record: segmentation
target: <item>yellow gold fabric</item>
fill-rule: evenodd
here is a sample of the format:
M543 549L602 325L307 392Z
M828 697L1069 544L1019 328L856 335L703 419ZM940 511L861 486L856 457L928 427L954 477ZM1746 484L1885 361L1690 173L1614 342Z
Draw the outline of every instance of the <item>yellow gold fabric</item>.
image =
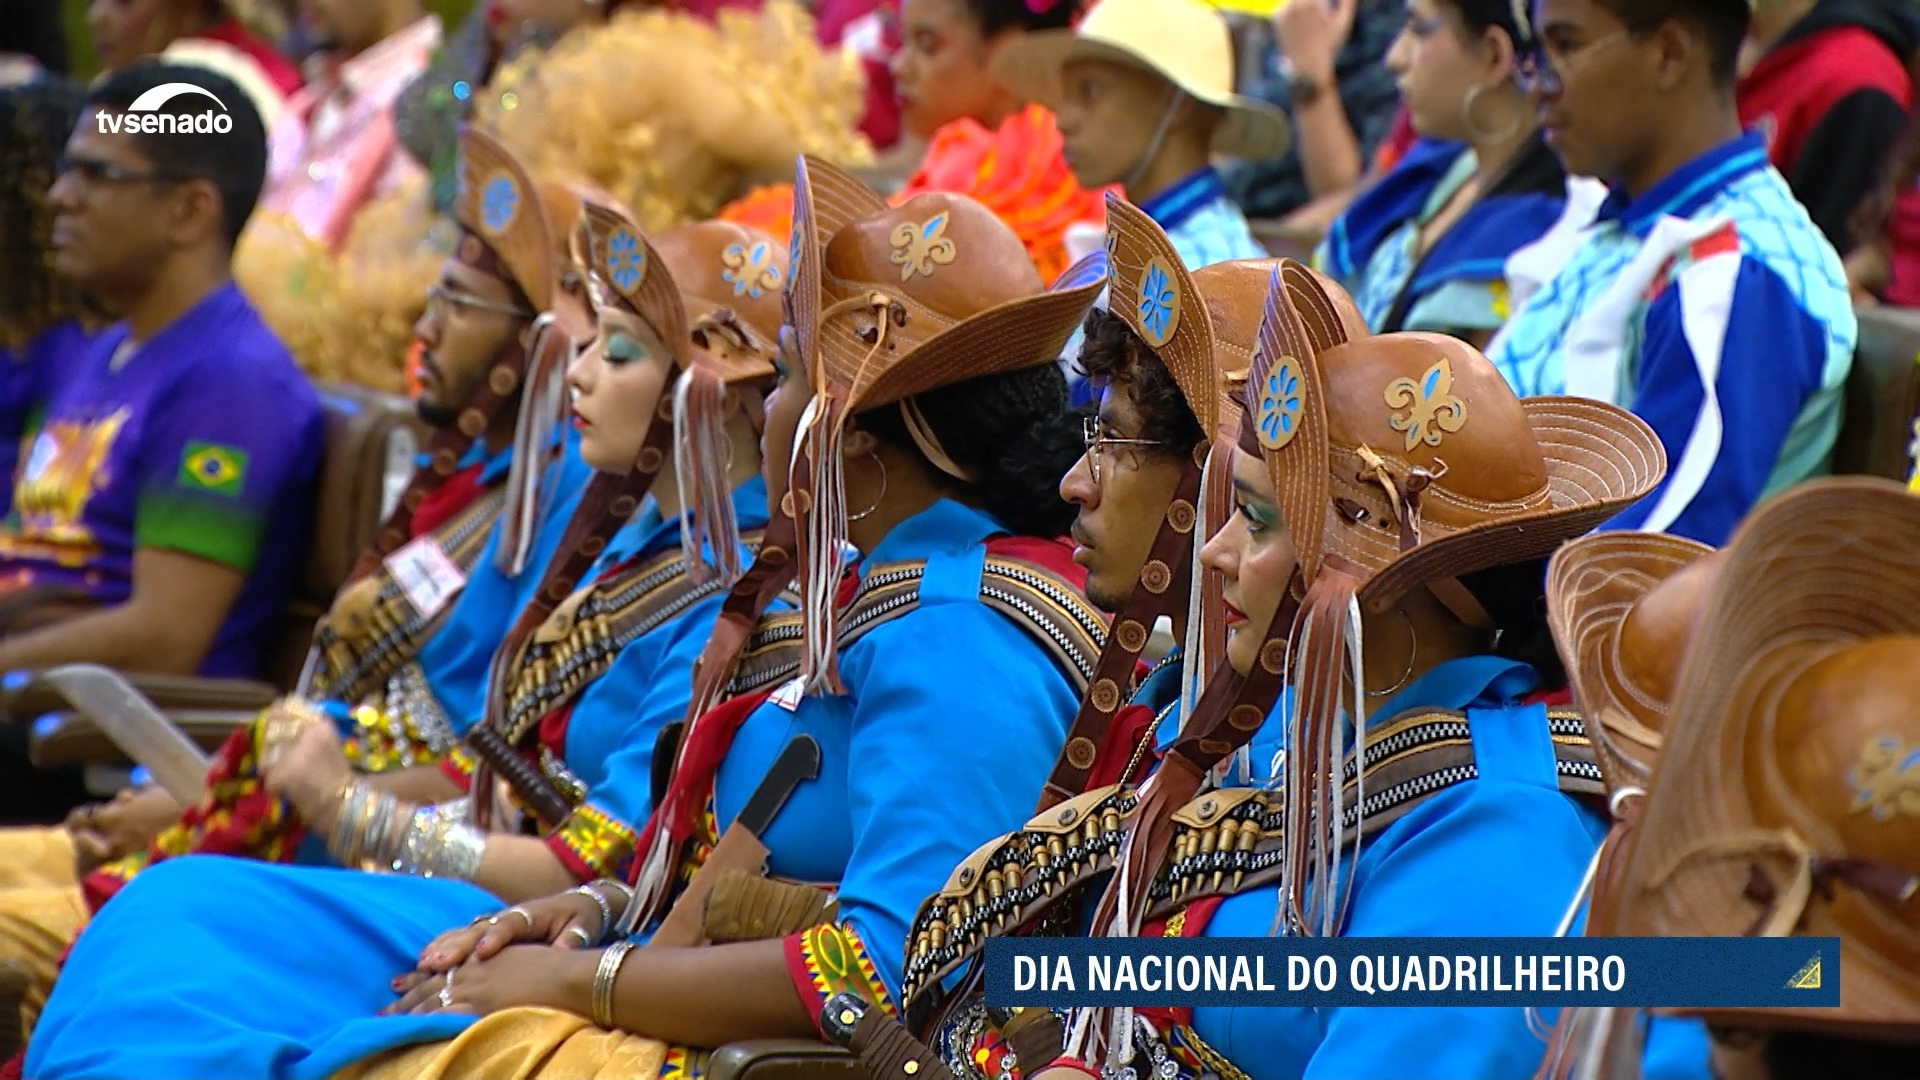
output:
M71 837L63 827L21 827L0 829L0 890L62 886L77 889L78 877L75 866L75 853Z
M658 1040L600 1029L583 1017L551 1009L516 1008L486 1016L451 1041L419 1045L364 1060L335 1075L334 1080L457 1080L481 1076L491 1080L652 1080L661 1074L669 1047Z
M58 973L60 959L89 916L78 887L71 883L63 885L10 888L0 892L0 961L13 961L31 976L21 1004L22 1031L30 1033Z

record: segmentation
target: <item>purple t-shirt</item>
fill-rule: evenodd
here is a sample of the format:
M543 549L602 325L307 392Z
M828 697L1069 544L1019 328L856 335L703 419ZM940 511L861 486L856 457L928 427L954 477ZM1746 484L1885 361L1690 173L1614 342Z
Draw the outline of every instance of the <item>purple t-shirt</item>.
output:
M124 324L100 333L71 356L18 468L13 507L0 529L0 592L28 585L77 588L110 605L131 596L134 549L146 547L185 553L243 571L247 581L200 670L208 676L253 676L300 567L311 533L324 424L317 393L235 286L227 283L147 342L114 372L111 359L128 336Z
M27 439L38 429L45 403L59 385L60 378L70 371L74 360L88 339L80 324L70 321L53 326L28 341L19 352L0 349L0 481L0 518L11 511L17 465Z

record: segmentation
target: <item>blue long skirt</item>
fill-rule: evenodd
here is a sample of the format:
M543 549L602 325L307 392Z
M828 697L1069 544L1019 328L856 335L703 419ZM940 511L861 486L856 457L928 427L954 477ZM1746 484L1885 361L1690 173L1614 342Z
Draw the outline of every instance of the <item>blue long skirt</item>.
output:
M437 934L504 906L488 892L460 883L194 855L158 864L139 875L82 931L30 1040L24 1074L34 1080L95 1078L173 1080L322 1080L355 1061L389 1049L452 1038L474 1021L468 1016L377 1016L395 998L390 980L413 967L420 950Z

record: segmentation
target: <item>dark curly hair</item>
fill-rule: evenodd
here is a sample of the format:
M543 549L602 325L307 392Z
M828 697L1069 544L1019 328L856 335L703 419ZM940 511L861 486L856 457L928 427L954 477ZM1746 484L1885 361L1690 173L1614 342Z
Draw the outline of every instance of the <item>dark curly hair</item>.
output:
M1034 368L980 377L917 395L914 400L941 447L958 464L977 472L979 479L971 484L942 477L955 497L987 513L1017 535L1051 537L1064 535L1076 511L1058 495L1059 480L1083 452L1081 433L1067 406L1066 379L1057 364L1049 363ZM859 414L858 425L889 445L919 453L898 408L882 407Z
M1488 650L1491 654L1528 664L1541 676L1543 686L1554 690L1567 686L1567 676L1547 622L1544 584L1549 555L1460 575L1460 584L1478 601L1501 632L1497 643Z
M1206 436L1174 377L1154 351L1120 318L1101 308L1091 310L1084 325L1083 345L1077 361L1077 368L1098 390L1113 382L1127 382L1142 423L1137 437L1161 444L1157 452L1170 456L1184 456Z
M46 79L0 90L0 191L7 192L0 204L0 348L19 350L30 339L58 323L77 317L84 308L76 291L54 277L50 262L50 240L53 214L47 198L62 150L81 113L85 90L79 84L59 79Z
M1079 0L1054 0L1041 11L1032 10L1034 5L1045 4L1046 0L1030 6L1029 0L965 0L966 9L978 24L983 38L991 38L1006 30L1040 31L1070 28L1079 6Z

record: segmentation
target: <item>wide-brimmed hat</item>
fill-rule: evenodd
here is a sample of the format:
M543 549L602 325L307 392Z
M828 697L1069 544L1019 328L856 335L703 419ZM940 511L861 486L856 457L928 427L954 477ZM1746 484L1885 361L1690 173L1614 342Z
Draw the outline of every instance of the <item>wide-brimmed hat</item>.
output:
M1073 288L1047 290L1018 236L983 205L964 196L929 192L894 208L857 180L826 162L802 156L797 171L787 308L796 350L806 369L813 397L800 431L783 511L799 525L801 579L808 648L802 671L809 687L839 688L834 670L834 582L847 527L840 445L847 420L861 411L896 404L916 445L932 466L964 482L972 482L969 470L950 459L913 401L916 395L969 380L1053 365L1103 287L1099 278Z
M1871 1037L1913 1037L1920 1029L1920 713L1920 502L1891 481L1849 478L1810 482L1777 497L1757 510L1732 538L1677 687L1669 731L1620 881L1611 923L1589 932L1617 936L1800 935L1840 939L1839 1008L1729 1011L1714 1018L1735 1025L1837 1028Z
M671 271L685 305L695 343L702 351L702 367L710 367L730 384L772 378L790 253L783 243L757 230L730 222L715 220L677 227L657 235L653 245Z
M1462 340L1422 332L1355 337L1325 279L1288 260L1275 275L1247 389L1249 439L1264 451L1305 582L1311 583L1326 559L1336 556L1358 573L1361 600L1387 602L1416 586L1439 583L1467 573L1541 556L1609 519L1654 489L1665 472L1666 454L1655 432L1631 412L1609 404L1573 396L1518 399L1490 360Z
M1150 70L1165 78L1186 95L1225 111L1213 138L1213 149L1218 154L1255 160L1283 156L1291 137L1285 114L1275 106L1234 93L1235 53L1230 32L1222 14L1203 0L1100 0L1075 29L1033 32L1006 47L995 64L994 75L1016 96L1056 109L1063 96L1061 84L1063 67L1075 61L1096 60ZM1142 117L1142 123L1152 126L1158 117Z
M687 309L675 277L665 260L629 216L616 208L588 202L577 219L578 250L583 257L583 267L596 309L616 307L644 320L670 352L676 369L681 366L690 344Z
M1576 539L1556 551L1549 565L1546 585L1547 619L1610 793L1616 797L1632 788L1645 792L1657 760L1682 662L1705 609L1704 594L1712 586L1721 560L1711 547L1688 539L1658 533L1604 532Z
M496 139L476 127L462 130L455 217L466 233L455 253L465 262L499 274L516 284L537 314L551 310L563 266L560 261L569 229L580 210L577 196L570 208L564 205L567 189L558 185L540 186L517 158ZM565 215L554 218L548 204L550 198ZM498 267L487 266L487 254L498 260Z
M1048 291L1015 233L979 202L961 195L925 193L896 208L842 170L812 157L803 157L797 180L791 279L792 323L817 396L830 394L848 414L903 400L926 390L986 375L1054 364L1104 283L1097 279L1076 288Z

